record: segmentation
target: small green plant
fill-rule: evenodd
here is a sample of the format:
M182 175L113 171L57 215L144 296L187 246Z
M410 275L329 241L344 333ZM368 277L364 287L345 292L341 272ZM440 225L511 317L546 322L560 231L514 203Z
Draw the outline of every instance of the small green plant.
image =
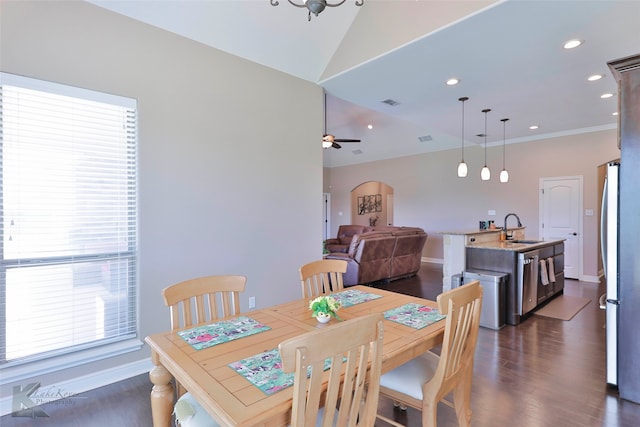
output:
M309 308L312 312L312 317L317 317L321 313L327 314L332 316L339 320L342 320L337 316L337 312L340 307L340 303L330 296L321 296L310 301Z

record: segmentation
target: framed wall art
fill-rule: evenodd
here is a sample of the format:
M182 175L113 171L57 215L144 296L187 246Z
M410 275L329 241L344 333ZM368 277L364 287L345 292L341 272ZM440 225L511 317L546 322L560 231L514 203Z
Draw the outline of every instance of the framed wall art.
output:
M364 215L369 213L378 212L382 212L382 194L377 194L375 195L368 195L357 197L358 215Z

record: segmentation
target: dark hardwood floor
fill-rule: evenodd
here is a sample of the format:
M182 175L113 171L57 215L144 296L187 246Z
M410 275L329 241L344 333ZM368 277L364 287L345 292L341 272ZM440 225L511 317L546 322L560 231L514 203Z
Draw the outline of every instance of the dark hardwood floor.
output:
M499 427L516 425L520 427L640 427L640 405L618 399L616 391L607 388L605 381L605 349L604 312L598 308L597 299L603 291L603 285L567 279L565 294L590 298L591 302L570 321L557 320L533 315L517 326L506 326L498 331L481 328L476 353L472 393L473 425L477 427ZM86 427L119 425L129 427L151 427L149 393L151 385L146 374L82 394L65 404L51 403L42 407L50 417L33 419L8 416L0 417L0 425L4 427L41 426L54 427ZM442 288L442 265L425 263L416 277L377 286L381 288L435 300ZM381 398L379 411L413 427L421 426L420 413L412 409L399 412L388 399ZM453 410L441 404L438 409L438 427L457 426ZM375 426L384 427L385 423L379 422Z

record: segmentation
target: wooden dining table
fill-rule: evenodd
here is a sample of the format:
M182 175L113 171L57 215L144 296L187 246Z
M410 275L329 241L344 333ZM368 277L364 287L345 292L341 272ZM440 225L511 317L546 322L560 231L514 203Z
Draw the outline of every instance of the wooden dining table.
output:
M289 425L294 387L289 387L272 394L266 394L228 365L272 349L277 349L279 343L287 339L319 328L330 327L336 322L344 321L372 313L382 313L412 303L436 309L436 302L428 300L365 286L354 286L347 289L381 296L372 300L341 308L338 313L340 320L334 319L325 324L318 323L309 310L309 299L300 299L270 307L247 312L242 314L268 327L265 331L202 349L197 350L178 335L179 330L154 334L145 339L151 350L151 356L154 367L150 372L150 379L152 383L151 402L154 427L170 427L175 396L172 378L188 390L209 414L222 426L284 426ZM438 321L419 329L385 319L384 332L382 372L386 372L414 358L442 342L445 321Z

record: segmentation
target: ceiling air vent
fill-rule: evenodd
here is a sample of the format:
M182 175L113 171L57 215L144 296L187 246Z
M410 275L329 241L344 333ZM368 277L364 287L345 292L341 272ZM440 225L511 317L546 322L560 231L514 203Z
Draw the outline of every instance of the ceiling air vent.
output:
M400 103L392 99L384 99L386 100L382 100L381 102L391 106L396 106Z
M432 141L432 139L433 139L431 135L426 135L418 137L419 141L424 143L425 142Z
M363 151L360 149L355 149L357 150L353 150L352 152L354 155L358 155L363 154Z

